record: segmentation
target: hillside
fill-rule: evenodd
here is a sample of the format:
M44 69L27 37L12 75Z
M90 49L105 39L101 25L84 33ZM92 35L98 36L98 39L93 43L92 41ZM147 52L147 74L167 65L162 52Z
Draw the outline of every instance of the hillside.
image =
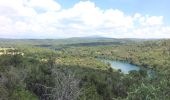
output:
M22 39L18 40L12 40L0 39L0 47L11 47L15 48L25 55L16 54L12 55L4 54L0 56L0 99L5 100L58 100L61 98L65 98L64 100L170 100L170 61L170 40L154 40L122 39L100 38L68 38L70 39L48 40L30 40L26 40ZM136 65L142 68L151 69L155 72L154 76L150 77L145 70L141 70L137 71L133 70L128 73L130 74L125 74L119 70L118 71L112 68L111 68L110 64L104 63L96 59L98 58L107 59L117 61L121 61Z

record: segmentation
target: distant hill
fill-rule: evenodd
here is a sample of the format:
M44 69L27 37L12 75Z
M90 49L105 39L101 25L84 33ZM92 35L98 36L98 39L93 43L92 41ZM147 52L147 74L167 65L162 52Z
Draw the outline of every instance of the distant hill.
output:
M60 45L65 46L89 46L106 45L119 44L123 44L135 42L148 41L148 39L143 39L127 38L121 39L115 38L111 38L105 37L94 35L95 36L79 37L75 37L63 39L6 39L0 38L0 46L3 47L7 47L24 46L32 46L47 47L51 47L62 46ZM152 39L152 41L156 41L154 40Z

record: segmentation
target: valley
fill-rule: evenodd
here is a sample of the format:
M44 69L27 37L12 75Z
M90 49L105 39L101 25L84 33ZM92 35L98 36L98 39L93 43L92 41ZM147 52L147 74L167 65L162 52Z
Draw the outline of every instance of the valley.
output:
M18 52L25 54L23 55L18 53L8 54L4 54L0 56L0 91L1 99L20 100L58 100L61 98L65 98L65 100L161 100L170 100L170 61L170 40L146 40L128 39L94 38L85 38L81 39L77 38L69 38L71 39L51 40L0 40L0 46L6 48L10 47L17 48ZM148 70L154 71L154 76L150 77L148 73Z

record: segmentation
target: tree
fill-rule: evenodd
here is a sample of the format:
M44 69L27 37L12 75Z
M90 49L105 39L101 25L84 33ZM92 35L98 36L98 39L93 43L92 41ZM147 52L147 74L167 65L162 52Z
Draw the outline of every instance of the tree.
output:
M15 66L13 67L16 67L22 63L23 61L23 57L21 55L17 54L11 57L11 64Z
M80 80L76 78L75 79L74 73L69 73L65 74L67 73L61 71L61 70L55 68L53 69L52 70L52 77L54 82L54 86L48 86L40 84L35 84L38 86L45 89L45 92L41 98L47 100L74 100L78 97L80 93L79 84Z

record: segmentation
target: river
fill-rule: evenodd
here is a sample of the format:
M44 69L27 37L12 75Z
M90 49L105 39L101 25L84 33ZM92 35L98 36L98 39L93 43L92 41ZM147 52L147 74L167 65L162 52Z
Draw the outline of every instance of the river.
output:
M117 70L120 69L121 71L122 72L126 74L128 74L129 71L136 70L136 71L140 70L140 67L135 65L130 64L126 62L120 61L108 60L104 59L100 59L102 62L109 63L112 68Z
M109 63L112 68L117 70L121 70L121 72L125 73L123 74L127 74L130 72L128 71L136 70L137 71L141 69L144 70L146 70L149 77L154 78L152 77L156 77L156 74L154 70L147 68L145 68L131 64L127 62L120 61L110 60L98 58L100 59L97 59L105 63Z

